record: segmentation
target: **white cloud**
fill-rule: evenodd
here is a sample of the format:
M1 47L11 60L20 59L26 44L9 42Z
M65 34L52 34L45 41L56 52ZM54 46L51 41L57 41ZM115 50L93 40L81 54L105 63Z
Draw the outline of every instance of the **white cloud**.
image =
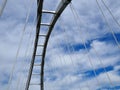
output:
M113 70L108 72L109 75L111 80L114 84L115 85L119 85L119 81L120 82L118 73L119 69L119 65L115 65L119 62L120 57L119 56L119 51L118 47L114 44L105 40L103 41L98 40L108 34L108 29L98 10L95 0L87 1L89 0L73 0L72 2L79 14L80 18L80 29L82 30L79 30L78 25L75 24L74 18L72 14L69 5L62 15L61 21L58 21L54 29L49 42L47 51L45 67L45 90L80 90L80 88L83 90L89 90L88 86L93 90L100 88L104 86L108 86L111 84L110 83L107 76L106 77L106 73L102 73L97 76L98 79L100 84L97 83L96 78L92 77L87 78L83 78L86 74L85 72L92 70L93 70L89 62L88 55L89 55L93 64L94 68L94 69L98 70L97 69L109 66L113 66ZM0 67L0 89L3 90L7 87L6 82L5 82L8 77L10 74L13 64L21 35L23 27L25 23L25 19L26 15L30 2L30 0L24 1L18 0L16 1L12 0L8 0L8 2L4 12L1 18L0 19L0 62L1 60ZM29 49L29 54L27 54L27 59L24 57L28 41L29 33L30 30L31 32L32 25L34 28L33 33L31 38L33 38L35 34L35 28L32 24L33 19L36 15L36 5L35 7L36 2L35 2L31 12L29 21L27 26L22 44L18 58L16 67L14 71L14 78L13 78L10 90L16 90L17 84L20 76L21 76L20 81L19 90L23 90L24 88L24 84L27 78L28 70L30 61L30 57L32 54L32 49L33 51L32 44L32 40L30 40L31 46L32 45L30 50ZM119 21L119 7L119 0L116 0L116 3L111 0L106 1L106 2L109 7L114 14L118 21ZM54 10L54 9L58 4L60 0L59 1L54 0L50 1L45 0L46 7L44 4L44 9L50 10ZM83 43L81 40L82 37L86 43L90 44L89 50L88 54L84 48L81 49L73 52L72 49L77 47L73 46L74 45L82 45ZM112 22L110 23L115 32L117 33L119 32L118 27L115 23ZM112 18L108 13L108 12L104 7L104 12L106 12L108 20L112 20ZM34 86L29 90L37 90L39 87ZM33 78L34 83L35 82L40 80L37 78ZM70 47L70 52L66 49L67 45ZM101 60L103 64L103 67L101 64L99 60ZM96 56L95 50L99 53ZM44 21L48 22L46 17ZM61 26L60 22L64 23ZM44 28L42 32L46 32L44 30ZM39 70L39 67L35 69ZM63 30L65 27L66 31ZM55 3L50 3L53 2ZM45 17L47 16L42 16Z

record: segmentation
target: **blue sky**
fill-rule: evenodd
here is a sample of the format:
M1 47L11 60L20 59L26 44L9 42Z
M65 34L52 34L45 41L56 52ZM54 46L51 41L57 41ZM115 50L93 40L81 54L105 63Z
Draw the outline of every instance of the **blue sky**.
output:
M46 57L45 70L45 90L120 90L120 48L116 43L111 32L100 11L95 0L72 0L72 4L77 12L80 18L75 19L69 5L65 10L56 24L50 38L48 45ZM16 59L15 59L20 40L23 30L25 24L25 20L30 7L30 13L27 24L25 30L23 39L17 59L17 63L13 72L13 77L10 84L10 90L24 90L29 68L31 58L33 49L33 42L35 35L35 24L34 19L36 16L36 2L33 0L8 0L5 8L0 19L0 78L0 90L6 90L8 86L8 82L10 74L12 70L13 64ZM108 11L102 3L101 0L98 0L108 21L110 26L112 29L119 44L120 42L120 28L118 24L114 21L112 17ZM120 22L120 0L104 0L118 22ZM55 9L61 0L44 0L44 4L43 8L47 10L55 10ZM52 15L43 14L42 18L42 22L50 22ZM32 76L31 82L39 83L39 76ZM40 34L46 34L47 30L47 27L41 27ZM39 86L31 86L29 90L39 90ZM34 67L34 73L39 73L39 67ZM41 61L40 57L36 57L36 63L39 63ZM44 38L39 39L39 44L43 44ZM37 54L41 53L42 48L37 48ZM0 11L3 4L1 2L5 0L0 0ZM86 45L87 49L85 49L84 44ZM31 32L31 37L30 35Z

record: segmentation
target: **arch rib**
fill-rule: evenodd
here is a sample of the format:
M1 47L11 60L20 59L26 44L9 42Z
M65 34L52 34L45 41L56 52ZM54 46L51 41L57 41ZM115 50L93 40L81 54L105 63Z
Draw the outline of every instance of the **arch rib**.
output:
M61 14L69 3L72 1L70 0L61 0L60 5L59 3L58 7L56 11L56 15L55 13L51 21L48 32L46 37L44 46L42 56L41 69L41 90L44 90L44 70L45 58L47 46L50 36L55 24L60 16Z
M30 67L27 81L26 85L25 90L29 90L29 87L32 74L34 64L35 60L35 59L37 48L39 38L40 26L42 13L43 1L44 0L37 0L37 20L36 31L36 35L34 45L34 49L31 62L30 65Z
M47 46L49 39L50 36L55 24L60 16L61 14L69 3L72 1L70 0L61 0L60 4L59 4L57 9L56 9L55 13L51 13L53 14L54 14L54 15L50 23L51 24L47 26L49 26L47 35L43 35L46 37L45 40L44 46L43 49L42 53L41 57L42 55L42 60L40 66L41 64L41 71L40 76L41 74L40 83L40 90L44 90L44 70L45 58ZM34 65L36 53L38 44L39 37L40 35L39 36L40 31L41 19L42 13L44 13L46 12L43 12L42 8L43 6L43 1L45 0L37 0L38 7L37 10L37 20L36 31L36 35L34 45L34 49L32 58L30 66L29 73L27 81L25 90L29 90L29 87L31 78Z

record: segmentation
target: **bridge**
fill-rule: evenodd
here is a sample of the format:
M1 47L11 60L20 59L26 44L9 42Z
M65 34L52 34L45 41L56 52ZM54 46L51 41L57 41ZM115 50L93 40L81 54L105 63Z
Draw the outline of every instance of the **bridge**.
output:
M31 90L37 89L42 90L100 90L104 89L109 90L119 90L120 88L119 81L120 83L119 76L119 64L120 56L119 58L120 48L120 38L119 31L120 27L119 20L119 16L115 16L113 12L117 13L117 9L115 11L110 8L112 1L96 0L89 1L89 3L83 0L82 1L64 0L60 0L60 2L56 4L55 3L56 7L53 6L54 10L45 8L47 0L37 0L36 3L32 0L30 0L29 4L28 12L25 19L25 24L23 25L23 29L15 58L13 61L13 66L10 73L5 74L8 78L7 83L1 83L6 85L6 90ZM0 14L1 22L6 19L6 9L8 1L4 0L1 5L0 10ZM25 54L24 58L19 58L19 54L22 47L22 44L26 44L27 42ZM36 8L36 18L32 10L33 4L35 5L34 8ZM32 31L28 30L28 32L26 32L28 24L34 27L30 27ZM19 62L21 65L19 69L15 71ZM27 56L27 52L31 53L30 56ZM52 49L49 48L52 42ZM19 75L20 70L22 70L21 75ZM86 7L88 9L83 9L82 7ZM29 43L30 38L33 40ZM26 38L28 34L29 34L29 38ZM95 6L90 6L91 3ZM69 15L71 11L72 16ZM62 17L63 14L66 17ZM22 80L24 76L25 80ZM50 40L52 37L53 41ZM32 48L29 48L29 44L30 46ZM18 59L23 59L21 61ZM15 83L15 79L17 80ZM80 7L79 5L80 2ZM116 5L117 8L117 4ZM22 89L21 88L22 85Z

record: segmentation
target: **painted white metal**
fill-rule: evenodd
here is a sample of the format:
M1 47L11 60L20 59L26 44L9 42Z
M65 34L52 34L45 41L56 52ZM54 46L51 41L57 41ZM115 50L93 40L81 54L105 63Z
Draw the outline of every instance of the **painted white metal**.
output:
M46 26L50 26L50 24L48 23L42 23L39 25Z
M55 11L43 10L42 9L42 13L47 13L52 14L56 14L56 12Z

